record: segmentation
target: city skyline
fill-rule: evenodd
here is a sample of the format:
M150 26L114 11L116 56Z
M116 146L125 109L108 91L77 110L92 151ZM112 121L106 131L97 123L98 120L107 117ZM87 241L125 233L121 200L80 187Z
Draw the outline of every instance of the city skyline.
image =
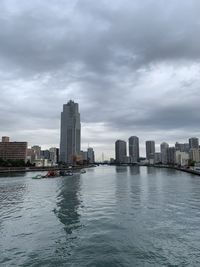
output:
M82 149L86 150L89 142L95 151L96 157L100 159L103 151L105 158L114 157L114 142L118 139L127 139L132 135L140 137L140 155L145 156L145 140L155 140L157 151L161 142L166 142L172 145L176 142L185 142L191 136L200 137L200 129L198 123L200 119L200 99L199 90L200 78L199 74L200 68L199 58L200 52L199 42L200 30L198 11L200 7L199 1L181 1L175 0L167 4L163 1L133 1L123 0L96 3L90 0L80 1L30 1L2 0L0 6L3 15L0 26L1 33L0 60L1 99L0 106L0 136L8 136L17 141L26 140L30 146L39 145L44 149L50 147L59 147L60 131L60 111L63 104L70 99L80 104L82 121Z

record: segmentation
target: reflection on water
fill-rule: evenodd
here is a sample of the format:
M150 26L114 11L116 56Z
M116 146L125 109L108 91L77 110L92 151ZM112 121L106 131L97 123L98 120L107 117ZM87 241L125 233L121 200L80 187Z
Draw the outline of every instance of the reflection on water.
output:
M130 169L130 174L133 175L138 175L140 172L140 167L138 166L130 166L129 171Z
M117 174L118 173L120 173L127 172L128 168L128 166L115 166Z
M64 226L64 228L67 234L72 234L73 230L79 228L80 226L80 219L79 221L80 216L78 212L78 211L80 204L80 177L78 174L73 176L62 180L61 189L58 196L57 197L57 205L56 214L59 219Z

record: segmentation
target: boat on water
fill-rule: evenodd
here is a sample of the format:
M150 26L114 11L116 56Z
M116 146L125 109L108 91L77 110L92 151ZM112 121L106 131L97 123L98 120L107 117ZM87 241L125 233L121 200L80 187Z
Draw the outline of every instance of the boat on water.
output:
M70 170L65 172L65 176L73 176L73 172Z
M43 176L39 174L31 178L34 179L41 179L45 177Z
M49 171L48 172L46 175L43 175L39 174L31 178L33 179L37 179L50 178L62 177L69 176L73 176L74 172L73 174L72 170L63 171L65 170L57 171L51 171L53 170Z
M86 173L86 171L87 170L83 169L79 172L82 174Z
M50 172L49 170L45 177L46 178L54 178L60 176L59 172L52 170Z

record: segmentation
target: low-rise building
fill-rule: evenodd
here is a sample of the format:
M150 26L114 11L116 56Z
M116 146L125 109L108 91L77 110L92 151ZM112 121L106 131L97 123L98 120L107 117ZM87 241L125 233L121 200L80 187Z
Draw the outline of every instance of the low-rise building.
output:
M154 156L154 164L158 164L162 163L162 159L161 154L160 152L156 152Z
M176 160L176 164L183 167L184 166L188 166L189 157L189 153L185 152L184 152L177 150L175 153Z
M190 159L195 162L200 162L200 149L190 149Z
M0 142L0 158L4 160L23 160L25 163L27 159L27 142L10 142L9 137L2 137L2 142Z

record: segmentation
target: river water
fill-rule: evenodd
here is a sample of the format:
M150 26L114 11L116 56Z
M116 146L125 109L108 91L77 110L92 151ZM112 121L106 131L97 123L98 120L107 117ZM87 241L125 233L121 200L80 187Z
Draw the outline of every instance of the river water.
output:
M54 267L59 266L82 267L86 266L97 267L140 266L200 266L200 177L174 170L142 167L126 167L104 166L88 169L86 174L77 174L73 176L51 179L34 180L30 178L37 173L18 174L11 177L0 177L0 266Z

